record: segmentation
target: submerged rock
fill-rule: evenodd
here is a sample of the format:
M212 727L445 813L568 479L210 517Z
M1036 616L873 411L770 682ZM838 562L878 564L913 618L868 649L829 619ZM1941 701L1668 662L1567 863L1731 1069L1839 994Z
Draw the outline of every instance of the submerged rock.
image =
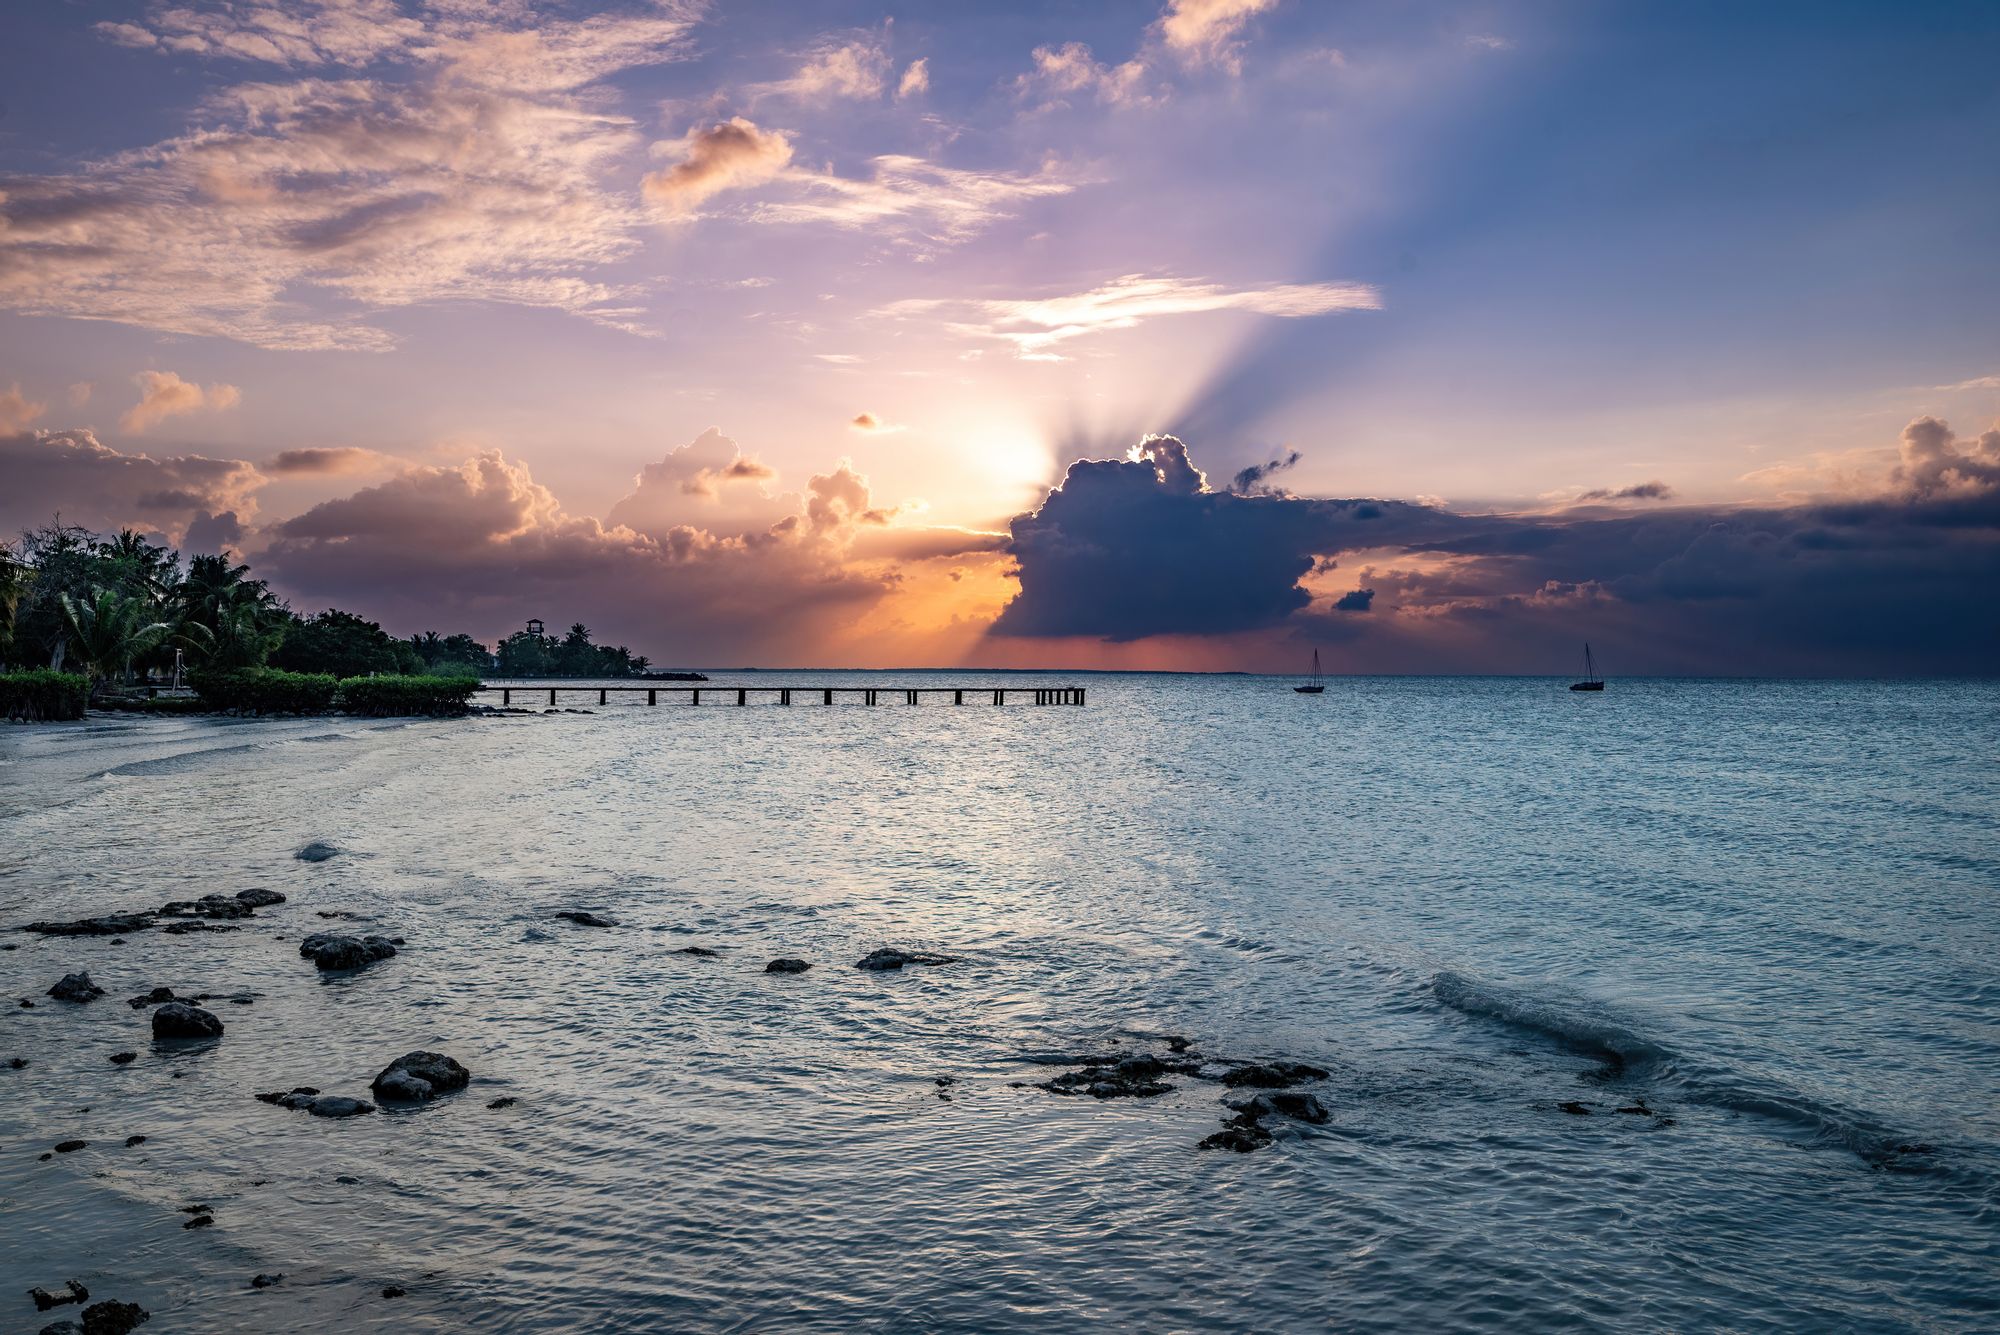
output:
M1198 1149L1221 1149L1241 1153L1249 1153L1272 1143L1272 1135L1258 1124L1230 1125L1199 1142Z
M1223 1084L1233 1088L1245 1087L1275 1089L1284 1088L1314 1080L1323 1079L1330 1075L1328 1070L1303 1063L1281 1062L1239 1065L1226 1072L1220 1077Z
M688 946L680 948L672 953L676 953L705 958L715 958L719 956L719 952L713 949L699 946Z
M778 958L770 961L765 967L766 973L800 974L809 970L813 966L805 960L793 958Z
M238 898L212 893L198 899L171 901L160 908L159 913L162 917L231 920L253 916L254 906Z
M240 930L238 926L228 923L217 923L204 918L187 918L170 923L163 928L164 933L175 935L208 932L232 932Z
M211 1012L184 1002L175 1001L160 1006L152 1014L152 1031L155 1039L196 1039L219 1038L224 1032L224 1024Z
M138 1053L129 1051L118 1052L110 1055L109 1059L113 1064L120 1065L128 1064L136 1060Z
M295 853L295 858L302 861L313 863L323 862L339 855L343 850L328 843L315 841L304 846Z
M395 1060L373 1080L371 1087L379 1100L402 1102L428 1102L439 1095L463 1089L469 1082L469 1071L455 1060L442 1054L425 1051L414 1051Z
M96 916L67 922L41 921L26 924L21 930L46 936L115 936L143 930L153 925L151 914L125 913Z
M156 1005L175 1000L175 995L171 988L160 986L152 989L149 993L129 998L128 1005L134 1009L142 1009L150 1005Z
M357 937L333 933L313 933L302 941L299 952L302 958L310 958L321 971L341 971L358 969L396 954L397 940L376 935Z
M17 1056L9 1059L8 1064L9 1068L16 1070L24 1069L30 1064L29 1059Z
M500 1110L515 1106L519 1099L513 1096L502 1096L489 1101L487 1108L493 1110Z
M864 970L875 971L899 970L909 964L935 966L961 962L960 957L956 957L922 952L910 952L892 948L878 948L856 963L856 967Z
M1575 1116L1586 1116L1591 1115L1591 1109L1582 1103L1575 1101L1564 1101L1556 1105L1559 1110L1567 1114Z
M261 887L255 887L237 892L235 899L253 908L269 907L287 902L287 896L279 892Z
M55 999L80 1004L87 1003L105 995L104 990L94 984L85 970L66 975L47 990L46 995Z
M135 1134L127 1137L124 1143L125 1147L130 1148L143 1144L147 1141L148 1137L142 1134Z
M90 1142L80 1139L73 1139L57 1143L53 1148L54 1153L61 1154L71 1153L87 1147Z
M149 1319L151 1315L137 1304L106 1301L93 1304L82 1311L81 1335L127 1335Z
M1288 1091L1262 1092L1247 1100L1227 1101L1225 1105L1238 1113L1238 1121L1256 1122L1270 1116L1279 1116L1316 1125L1325 1124L1329 1119L1328 1111L1315 1095L1306 1092Z
M343 1118L370 1114L377 1110L375 1105L365 1100L346 1096L321 1094L317 1087L299 1086L288 1092L259 1093L255 1097L260 1101L295 1110L306 1111L316 1117Z
M586 910L568 910L555 913L556 918L566 920L580 926L600 928L610 928L620 925L614 920Z
M38 1311L46 1311L58 1306L71 1303L82 1303L88 1300L89 1292L80 1280L71 1279L58 1289L50 1290L39 1287L31 1288L28 1292Z
M1191 1069L1180 1063L1170 1064L1158 1058L1140 1055L1123 1058L1109 1064L1089 1065L1079 1070L1067 1072L1035 1087L1064 1096L1085 1094L1098 1099L1155 1097L1172 1091L1175 1087L1160 1078L1169 1072L1192 1073Z
M258 1273L250 1281L250 1286L255 1289L262 1289L273 1286L281 1282L285 1277L284 1272L273 1274Z

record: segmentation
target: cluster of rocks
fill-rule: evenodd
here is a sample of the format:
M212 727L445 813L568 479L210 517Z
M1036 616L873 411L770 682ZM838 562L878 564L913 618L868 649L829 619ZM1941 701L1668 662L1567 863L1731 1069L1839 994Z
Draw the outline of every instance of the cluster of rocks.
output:
M153 928L161 918L171 920L163 929L175 935L193 931L234 930L223 924L254 916L255 909L285 903L285 894L258 886L232 895L209 893L196 899L171 901L152 912L127 912L96 915L69 921L38 921L25 924L20 930L44 936L63 937L105 936L117 937Z
M237 1005L252 1005L255 995L246 991L227 994L201 993L184 996L178 995L169 987L159 986L144 994L128 998L126 1003L135 1010L177 1001L192 1004L220 1000Z
M299 950L300 957L311 959L319 970L330 972L358 970L382 959L393 957L404 940L400 937L385 937L377 935L353 936L337 933L312 933L302 941Z
M1328 1112L1314 1094L1294 1091L1293 1087L1328 1077L1326 1069L1300 1062L1280 1061L1256 1063L1203 1058L1192 1050L1192 1041L1176 1035L1162 1035L1169 1054L1119 1053L1032 1055L1027 1060L1039 1065L1075 1068L1031 1086L1061 1096L1086 1096L1098 1099L1159 1097L1177 1088L1165 1078L1174 1075L1218 1083L1230 1089L1263 1091L1242 1099L1223 1101L1233 1115L1225 1120L1224 1129L1203 1139L1198 1148L1249 1152L1271 1143L1274 1138L1264 1122L1275 1117L1318 1125L1328 1121ZM1018 1088L1031 1082L1015 1082Z
M470 1072L461 1064L445 1054L419 1050L401 1056L375 1076L370 1089L381 1104L406 1106L431 1102L441 1095L464 1089L470 1081ZM377 1112L377 1103L347 1096L328 1094L313 1086L301 1085L291 1090L256 1094L259 1101L325 1118L345 1118ZM509 1106L514 1100L505 1098L488 1106Z

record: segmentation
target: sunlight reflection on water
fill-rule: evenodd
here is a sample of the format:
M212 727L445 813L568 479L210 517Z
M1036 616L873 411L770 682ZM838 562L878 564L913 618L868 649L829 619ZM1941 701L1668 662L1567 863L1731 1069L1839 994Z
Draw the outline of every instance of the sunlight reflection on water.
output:
M0 1124L6 1237L0 1295L73 1276L154 1310L153 1330L266 1330L336 1319L350 1327L442 1330L1272 1328L1979 1329L2000 1309L1990 1218L2000 1171L1999 688L1989 684L1629 682L1580 698L1542 681L1357 679L1309 701L1264 678L1098 677L1087 708L609 706L593 714L426 723L165 721L0 732L0 912L9 926L264 884L292 897L232 934L53 940L7 934L0 976L22 998L83 967L111 994L96 1004L7 1010ZM1206 1054L1318 1062L1331 1118L1246 1157L1194 1149L1228 1112L1208 1081L1144 1102L1060 1098L1014 1084L1048 1077L1025 1053L1146 1045L1152 1033L1189 1034ZM358 1095L389 1059L419 1046L453 1053L475 1073L470 1091L420 1112L325 1122L250 1098L301 1083ZM257 993L207 1051L156 1051L124 997L155 987ZM358 975L321 979L295 949L324 911L408 939L403 953ZM874 975L851 965L879 944L953 953L963 964ZM613 930L550 920L576 906L618 918ZM186 1233L179 1207L211 1204L216 1226ZM346 851L318 865L291 856L313 838ZM814 961L804 976L765 975L777 955ZM72 1135L91 1148L42 1163L39 1150ZM1640 1101L1675 1124L1612 1111Z

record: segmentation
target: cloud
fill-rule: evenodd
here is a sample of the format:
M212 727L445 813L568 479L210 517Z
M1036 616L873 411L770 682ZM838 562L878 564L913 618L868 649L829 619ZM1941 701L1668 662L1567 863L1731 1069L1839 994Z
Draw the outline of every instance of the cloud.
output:
M68 388L68 396L72 406L79 409L87 405L91 398L95 388L94 382L86 381L80 381L71 384Z
M58 510L67 521L103 531L129 526L143 532L182 533L190 524L225 513L244 515L255 513L255 494L266 478L249 462L190 454L160 458L125 453L99 442L89 430L71 429L0 436L0 533L47 522Z
M313 447L281 451L263 467L274 476L339 476L368 472L381 466L388 460L376 451L355 447Z
M595 275L635 251L644 212L621 176L639 140L631 120L608 111L594 83L616 72L685 55L690 14L679 4L524 26L512 6L430 5L420 21L375 0L299 5L243 0L226 6L158 5L106 36L173 56L256 63L304 75L224 86L209 96L183 134L59 174L0 177L0 306L31 314L117 321L166 332L232 338L267 348L383 350L396 342L376 315L399 307L462 299L563 310L611 326L636 329L631 293Z
M1245 467L1234 476L1229 487L1230 491L1239 494L1251 494L1267 490L1265 485L1272 474L1295 467L1304 458L1298 450L1293 450L1265 462Z
M1583 492L1576 497L1578 501L1624 500L1665 500L1674 497L1674 489L1664 481L1650 480L1615 489L1595 489Z
M996 340L1012 345L1019 356L1047 358L1057 344L1106 331L1130 329L1157 317L1234 310L1295 319L1341 311L1381 309L1379 293L1368 285L1330 282L1235 288L1198 280L1127 275L1085 292L1051 298L996 300L913 299L892 304L880 313L894 317L945 315L949 331L964 337Z
M1961 450L1959 440L1947 423L1928 415L1913 420L1903 431L1900 444L1900 460L1892 475L1893 481L1916 497L1926 498L1986 492L2000 486L2000 426L1987 430Z
M1512 40L1498 35L1482 33L1469 35L1464 38L1465 45L1483 50L1498 51L1511 50L1514 45Z
M1254 17L1275 8L1278 0L1171 0L1154 27L1166 49L1190 65L1213 64L1234 73L1240 69L1240 35Z
M1078 41L1056 46L1037 46L1032 52L1033 70L1017 77L1014 84L1017 96L1039 98L1045 106L1065 106L1070 95L1089 94L1102 103L1119 107L1151 105L1161 95L1147 88L1148 67L1143 59L1136 58L1114 66L1097 62L1089 46Z
M183 380L176 372L142 371L133 378L141 392L139 402L121 416L120 425L124 430L134 433L144 432L168 417L200 411L226 411L240 403L240 391L233 385L219 383L205 387Z
M704 202L724 191L751 188L776 179L791 163L794 148L788 136L780 131L765 131L741 116L703 129L692 129L679 141L655 145L655 150L678 158L672 166L646 176L641 184L644 197L673 219L693 217Z
M27 400L17 381L6 392L0 392L0 436L20 433L46 410L46 403Z
M906 67L897 87L897 98L902 99L923 94L930 89L930 81L927 58L918 58Z
M905 429L902 425L889 422L873 413L864 411L850 420L849 425L851 429L865 433L882 434L896 433Z
M737 536L682 522L653 534L568 513L525 467L493 451L453 468L419 468L276 525L258 563L281 588L309 603L359 607L400 630L467 626L486 634L536 614L552 621L584 620L603 639L625 642L663 662L790 661L847 633L854 620L896 589L894 576L855 568L846 557L859 529L883 522L865 480L846 463L812 479L796 506L767 527ZM712 461L725 438L714 432L687 450ZM675 483L689 461L684 459L659 480Z
M689 444L672 451L656 463L645 466L634 479L632 492L617 502L608 513L608 522L661 538L677 528L691 526L735 536L760 532L800 508L799 498L773 494L765 484L777 480L776 471L742 452L737 443L712 426Z
M805 102L822 102L840 99L862 100L880 97L884 93L891 64L889 55L881 40L872 38L824 44L789 79L751 86L744 91L753 101L779 97Z
M1130 461L1077 461L1036 510L1012 521L1007 551L1018 567L1019 592L992 627L998 637L1089 637L1114 643L1149 638L1276 634L1347 647L1369 671L1560 671L1580 640L1616 645L1626 671L1772 673L1993 672L2000 664L2000 623L1991 615L1991 589L2000 582L2000 474L1981 474L1989 453L2000 467L2000 433L1962 450L1943 424L1920 419L1906 436L1900 489L1861 500L1772 509L1738 508L1470 516L1388 500L1247 496L1212 491L1177 439L1149 437ZM1341 558L1365 556L1364 586L1317 602L1309 583Z
M760 205L749 215L753 221L777 224L825 223L844 228L878 228L888 224L907 223L934 241L958 242L1013 214L1029 201L1070 193L1078 184L1051 165L1033 173L985 172L947 167L906 155L883 155L872 160L873 175L865 180L840 176L832 172L788 172L787 182L801 188L802 198Z

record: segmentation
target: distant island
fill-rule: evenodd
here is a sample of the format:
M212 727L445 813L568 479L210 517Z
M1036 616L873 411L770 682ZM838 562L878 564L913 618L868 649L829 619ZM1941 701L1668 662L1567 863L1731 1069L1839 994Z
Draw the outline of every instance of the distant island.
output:
M178 552L127 529L109 538L58 520L24 534L17 545L0 544L0 717L26 721L79 718L88 706L150 712L315 713L333 709L372 714L464 714L482 678L628 678L704 682L700 673L653 671L650 659L625 647L596 644L582 622L556 637L536 618L492 648L465 633L425 632L397 640L371 619L335 608L303 615L295 612L245 565L215 554L183 560Z

